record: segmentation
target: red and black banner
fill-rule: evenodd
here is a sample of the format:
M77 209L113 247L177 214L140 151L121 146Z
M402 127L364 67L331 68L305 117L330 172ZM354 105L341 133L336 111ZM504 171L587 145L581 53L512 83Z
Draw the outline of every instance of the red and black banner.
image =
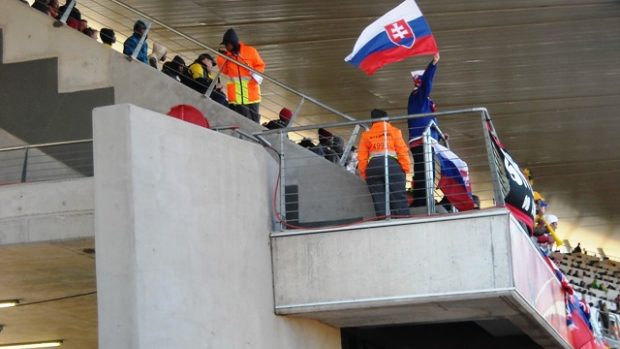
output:
M534 224L534 219L536 211L534 200L533 191L528 181L517 164L508 153L498 138L491 123L487 120L487 129L491 140L493 156L497 165L501 192L504 198L505 205L513 215L529 229L530 233L533 232Z

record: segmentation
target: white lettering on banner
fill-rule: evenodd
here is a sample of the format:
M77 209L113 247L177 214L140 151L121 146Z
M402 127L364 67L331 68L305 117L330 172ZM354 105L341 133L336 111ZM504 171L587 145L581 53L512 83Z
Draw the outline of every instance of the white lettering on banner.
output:
M408 30L406 30L404 26L403 26L398 23L394 23L392 26L391 31L393 39L394 38L402 39L406 37L409 33Z
M528 181L520 170L518 166L510 156L509 154L501 149L504 156L504 163L505 167L513 180L520 186L525 186L531 193L532 189ZM536 211L535 205L534 205L530 196L525 196L524 201L522 204L522 209L528 212L533 216L535 216Z
M525 211L530 212L532 209L532 202L529 196L526 196L522 205L522 209Z

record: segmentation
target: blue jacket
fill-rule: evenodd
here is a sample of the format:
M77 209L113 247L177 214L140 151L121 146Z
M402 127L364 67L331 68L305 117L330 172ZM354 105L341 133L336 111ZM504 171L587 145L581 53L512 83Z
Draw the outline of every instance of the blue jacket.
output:
M408 115L416 114L431 113L433 101L429 98L432 88L433 80L437 66L431 62L426 69L421 79L421 86L410 94L408 101ZM421 137L426 127L433 121L437 122L436 117L426 117L422 118L413 118L408 120L409 136L409 143L414 139ZM433 129L431 132L432 137L438 140L439 137L438 132Z
M123 53L130 56L132 55L139 42L142 36L134 32L134 34L125 40L124 44L124 48ZM148 50L148 44L146 40L145 41L138 55L137 54L137 59L142 62L148 64L148 58L147 54Z

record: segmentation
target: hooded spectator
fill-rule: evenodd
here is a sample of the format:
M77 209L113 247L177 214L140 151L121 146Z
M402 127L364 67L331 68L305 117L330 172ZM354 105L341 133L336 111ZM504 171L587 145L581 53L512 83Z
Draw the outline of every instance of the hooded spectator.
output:
M112 29L108 28L102 28L100 31L99 35L101 40L105 45L112 46L116 41L115 33Z
M159 69L158 64L160 62L165 62L167 53L167 48L157 43L153 43L153 49L152 53L149 57L149 63L153 68L158 69Z
M217 63L222 73L227 79L226 89L227 99L232 109L252 120L258 123L260 122L259 106L261 101L261 91L260 86L263 79L261 75L265 69L265 64L257 50L253 47L246 44L240 41L234 29L230 28L225 33L221 44L226 48L220 52L225 55L230 59L218 56ZM251 71L235 63L239 62L255 70Z
M279 114L279 119L275 120L272 120L267 123L264 123L262 126L266 127L268 129L275 129L286 128L291 119L293 115L292 111L290 109L286 108L282 108Z
M187 75L185 62L182 57L176 55L172 61L164 63L162 68L162 72L167 75L173 78L179 82L182 82L181 76Z
M143 21L139 20L135 22L133 29L133 34L129 37L128 37L124 43L124 48L123 52L125 55L132 56L139 43L141 39L145 34L147 27ZM143 45L140 49L136 59L148 65L148 58L147 54L148 50L148 45L145 37Z

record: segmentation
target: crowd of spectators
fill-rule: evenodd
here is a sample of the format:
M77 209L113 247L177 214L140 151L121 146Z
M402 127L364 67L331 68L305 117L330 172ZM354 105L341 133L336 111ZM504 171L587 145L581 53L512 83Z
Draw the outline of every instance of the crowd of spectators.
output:
M256 49L241 42L234 29L230 28L223 34L222 47L218 50L222 55L215 58L207 53L200 54L188 67L184 58L176 54L171 61L167 60L168 49L162 45L154 42L150 56L147 25L143 20L139 20L134 23L132 33L123 43L123 53L128 56L132 56L137 48L136 60L151 66L183 84L202 94L209 93L209 97L218 103L238 112L244 116L258 123L260 120L259 105L261 101L261 93L260 88L263 78L259 73L264 72L265 65ZM116 34L111 28L102 28L100 32L89 26L87 20L83 18L77 4L71 9L65 24L96 40L100 39L103 44L111 46L116 43ZM60 7L58 0L35 0L31 7L60 21L69 9L70 0ZM292 115L289 109L283 108L279 119L264 125L270 129L286 127ZM235 62L251 67L254 71L247 69ZM222 81L218 74L218 69L226 80ZM213 82L213 89L208 91Z

